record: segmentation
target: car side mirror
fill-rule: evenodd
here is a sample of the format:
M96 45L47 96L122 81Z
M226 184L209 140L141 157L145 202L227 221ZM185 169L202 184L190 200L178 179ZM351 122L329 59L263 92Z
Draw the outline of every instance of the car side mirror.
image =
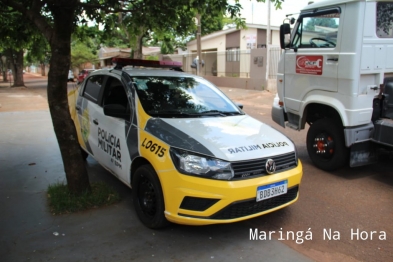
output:
M122 105L118 104L106 104L108 105L104 105L103 110L105 115L120 118L128 119L130 118L130 114L131 113L127 112L127 108Z
M243 104L237 103L235 104L241 109L243 109Z

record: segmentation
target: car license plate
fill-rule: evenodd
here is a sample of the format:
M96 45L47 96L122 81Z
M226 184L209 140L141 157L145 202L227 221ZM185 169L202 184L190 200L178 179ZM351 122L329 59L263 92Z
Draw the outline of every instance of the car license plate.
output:
M267 185L257 187L257 193L256 200L257 202L260 201L274 197L279 195L286 194L287 192L287 187L288 181L287 180L283 181L282 181Z

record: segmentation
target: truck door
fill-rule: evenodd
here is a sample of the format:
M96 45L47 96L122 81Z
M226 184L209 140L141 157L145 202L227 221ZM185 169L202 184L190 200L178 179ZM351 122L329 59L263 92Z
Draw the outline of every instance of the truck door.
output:
M299 112L300 110L302 101L307 93L312 90L320 90L332 92L337 92L338 86L338 68L340 49L340 41L341 37L339 33L342 26L340 22L340 17L342 10L339 8L328 9L305 12L301 13L296 24L292 32L290 48L286 50L284 59L285 63L284 68L285 75L284 80L284 102L286 110L290 112Z

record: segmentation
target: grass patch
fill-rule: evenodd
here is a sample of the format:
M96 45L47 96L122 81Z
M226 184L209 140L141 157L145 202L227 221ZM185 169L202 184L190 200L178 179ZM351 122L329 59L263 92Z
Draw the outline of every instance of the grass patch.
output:
M86 192L80 195L76 196L70 193L67 186L61 183L58 183L53 185L49 185L47 195L48 195L49 205L52 214L59 215L57 214L71 213L99 207L106 206L113 204L120 201L120 197L118 193L112 188L108 185L102 182L91 183L92 192Z

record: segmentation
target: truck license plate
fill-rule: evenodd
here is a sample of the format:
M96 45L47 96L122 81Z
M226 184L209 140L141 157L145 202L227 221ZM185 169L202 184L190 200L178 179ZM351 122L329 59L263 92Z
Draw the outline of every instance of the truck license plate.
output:
M287 187L288 181L287 180L283 181L282 181L267 185L257 187L257 193L256 200L257 202L260 201L274 197L279 195L286 194L287 192Z

